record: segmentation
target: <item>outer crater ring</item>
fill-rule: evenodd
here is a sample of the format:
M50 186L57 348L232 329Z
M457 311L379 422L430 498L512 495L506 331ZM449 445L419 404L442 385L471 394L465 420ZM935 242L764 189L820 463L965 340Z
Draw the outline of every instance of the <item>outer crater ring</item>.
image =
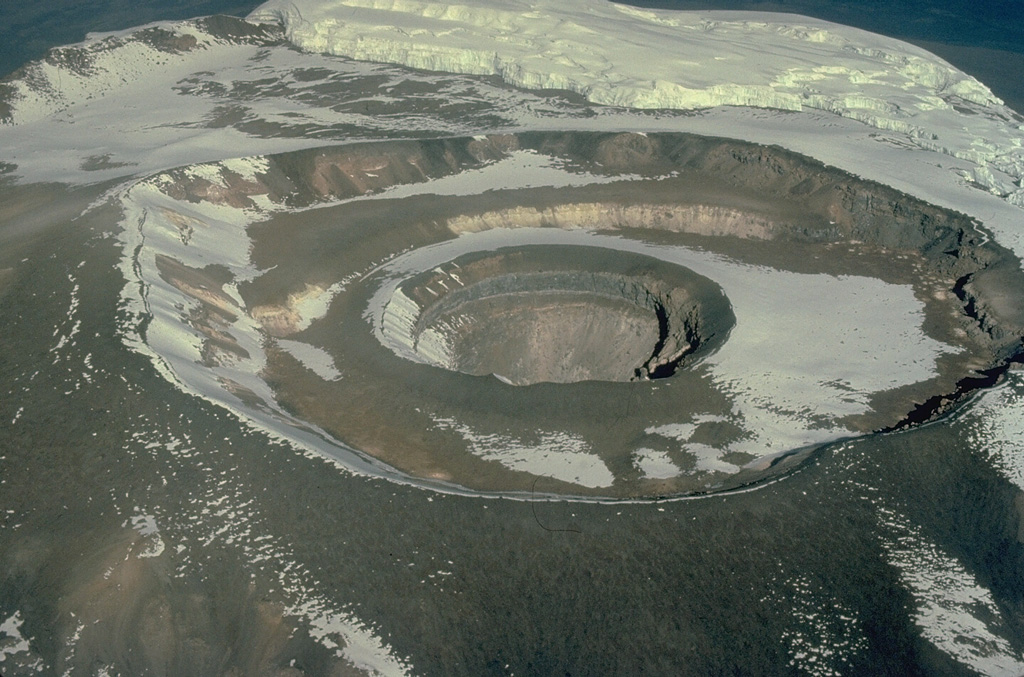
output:
M379 341L385 304L403 282L471 254L538 247L576 252L604 250L591 272L607 269L619 250L623 259L664 251L689 251L706 263L717 257L790 274L868 275L910 288L923 303L927 334L951 348L933 376L871 395L870 409L841 421L851 435L898 426L928 398L947 396L954 403L963 378L979 368L1002 364L1017 348L1011 334L988 331L974 314L980 304L965 302L965 282L1009 266L1007 253L986 239L972 220L780 149L682 134L605 134L568 132L345 146L269 157L264 173L242 180L222 171L225 188L215 200L283 205L248 225L252 264L261 272L237 287L247 312L265 333L266 363L261 374L273 392L273 406L391 468L382 473L439 488L491 495L549 495L611 500L696 495L756 484L796 466L817 444L780 444L757 453L729 451L749 433L735 424L734 402L711 382L699 349L690 363L665 380L625 382L593 380L513 386L489 374L469 374L399 357ZM521 157L541 157L564 178L565 186L516 185L516 179L491 171L491 184L467 193L433 194L430 187ZM308 344L331 356L340 378L324 379L283 348L288 341ZM194 177L182 182L171 177L179 198L212 201L210 188ZM667 459L682 471L676 475L645 472L637 461L640 452ZM320 297L326 311L303 324L301 307L310 294ZM730 318L708 334L707 354L728 335ZM685 428L687 450L675 452L670 442ZM653 268L689 266L668 256ZM173 278L176 268L166 263L160 275Z

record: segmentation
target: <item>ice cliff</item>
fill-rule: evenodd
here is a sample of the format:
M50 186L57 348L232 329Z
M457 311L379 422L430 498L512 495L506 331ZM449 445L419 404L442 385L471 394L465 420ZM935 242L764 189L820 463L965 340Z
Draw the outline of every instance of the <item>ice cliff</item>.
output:
M980 164L981 168L964 178L1023 207L1024 119L1009 109L981 83L924 50L890 38L806 17L768 13L649 11L598 0L468 0L457 4L424 0L271 0L249 16L250 21L282 24L288 39L302 50L434 71L497 76L518 88L572 90L596 104L645 109L694 109L721 106L744 106L795 111L815 109L854 119L876 128L907 135L916 146Z

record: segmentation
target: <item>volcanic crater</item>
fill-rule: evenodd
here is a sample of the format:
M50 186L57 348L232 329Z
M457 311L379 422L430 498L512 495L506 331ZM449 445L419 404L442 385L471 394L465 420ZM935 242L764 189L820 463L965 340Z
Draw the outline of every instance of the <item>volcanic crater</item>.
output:
M184 308L170 323L204 343L204 362L227 399L286 428L315 432L328 454L391 477L453 492L616 499L700 494L747 486L788 471L822 444L943 414L982 372L1001 369L1021 353L1023 280L1018 261L970 218L779 148L683 134L553 132L339 146L261 158L249 174L223 165L201 172L177 169L154 179L146 227L169 235L138 254L140 275L159 279ZM192 234L222 227L224 210L234 211L250 245L244 263L198 250ZM912 344L917 358L903 358L898 342Z

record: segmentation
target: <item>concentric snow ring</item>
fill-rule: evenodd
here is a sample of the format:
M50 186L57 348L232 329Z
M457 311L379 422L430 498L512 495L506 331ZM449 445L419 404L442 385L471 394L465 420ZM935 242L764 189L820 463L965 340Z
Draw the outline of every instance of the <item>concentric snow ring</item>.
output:
M176 382L283 436L299 440L355 469L445 490L469 493L624 498L698 494L745 486L784 472L820 444L902 424L910 414L930 416L952 403L975 371L1000 365L1019 349L1019 319L1008 299L985 291L1021 287L1013 259L966 218L780 149L686 135L556 133L346 146L176 170L134 186L124 203L142 238L128 243L129 302L139 291L149 319L143 343ZM595 305L606 304L595 325L603 353L557 366L549 358L515 373L510 360L472 354L482 343L473 332L436 337L465 310L490 320L505 313L537 315L530 331L547 331L546 350L570 340L577 321L594 316ZM616 327L648 336L633 342L612 338ZM575 304L581 309L557 326L558 309ZM476 266L483 272L456 281L451 272ZM539 315L537 299L558 301ZM492 323L488 340L506 332Z

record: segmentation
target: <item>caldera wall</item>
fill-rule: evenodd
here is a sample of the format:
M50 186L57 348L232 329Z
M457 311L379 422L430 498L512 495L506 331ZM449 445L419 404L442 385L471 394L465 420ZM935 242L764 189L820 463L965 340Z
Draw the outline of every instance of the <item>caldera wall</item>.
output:
M924 402L942 402L930 415L948 409L976 371L998 368L1019 353L1023 315L1005 294L986 298L982 282L997 275L1002 289L1024 289L1017 261L968 218L778 148L683 134L602 134L565 132L349 145L261 158L249 164L180 169L156 178L144 209L159 266L148 266L152 251L139 251L139 269L185 301L187 312L167 316L167 326L196 340L213 389L224 387L246 407L274 410L283 424L320 430L332 455L345 448L387 464L387 473L453 489L501 493L526 491L539 475L562 495L617 497L695 493L746 485L785 470L823 442L899 425ZM201 247L201 239L227 227L240 240L236 255Z

